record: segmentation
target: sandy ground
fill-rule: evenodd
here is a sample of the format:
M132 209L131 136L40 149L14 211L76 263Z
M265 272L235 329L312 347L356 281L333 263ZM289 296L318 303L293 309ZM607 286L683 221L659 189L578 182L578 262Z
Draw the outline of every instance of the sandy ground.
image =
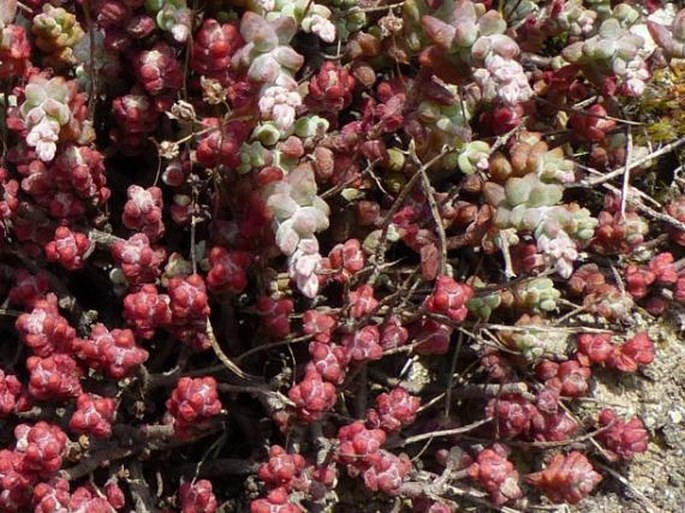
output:
M640 329L646 329L657 343L657 359L639 375L631 376L597 373L593 398L626 414L640 416L649 430L652 438L647 452L636 456L631 463L618 466L612 465L615 475L605 474L606 478L599 491L569 511L588 513L592 512L619 513L647 512L660 513L685 513L685 326L681 326L675 315L657 323L637 319ZM600 404L586 403L583 407L590 411L599 409Z

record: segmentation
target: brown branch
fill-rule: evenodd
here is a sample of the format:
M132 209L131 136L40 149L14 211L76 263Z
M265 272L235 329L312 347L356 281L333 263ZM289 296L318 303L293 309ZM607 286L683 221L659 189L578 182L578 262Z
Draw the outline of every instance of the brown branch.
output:
M423 166L418 167L419 169L423 186L428 202L430 210L436 226L436 230L440 241L440 254L441 254L439 275L443 275L446 273L447 261L447 243L445 229L442 218L440 214L439 209L434 193L435 192L427 173ZM420 163L412 147L412 156L419 165Z
M270 343L257 346L252 348L237 356L235 359L237 362L241 362L248 357L259 352L284 346L301 342L306 342L314 338L311 334L298 337L290 338Z
M595 462L595 465L602 470L610 475L628 489L635 497L644 506L647 513L655 513L660 510L655 506L651 500L633 486L630 481L611 468L601 463Z
M442 501L446 500L451 502L454 497L472 502L490 510L506 513L522 513L518 510L505 506L496 506L486 499L486 493L463 484L459 484L458 480L467 476L461 471L450 470L440 475L424 471L419 472L415 481L403 482L397 494L399 497L412 498L425 497ZM477 511L485 511L484 508Z
M549 101L539 97L535 97L534 100L539 103L556 108L562 111L584 116L614 121L618 123L634 126L642 126L643 123L628 120L607 115L602 115L572 107L568 107L561 105L557 105Z
M160 451L169 450L175 447L193 444L200 439L224 430L223 419L217 419L206 427L198 428L190 437L182 439L175 438L173 425L165 425L159 424L136 427L122 424L115 426L113 430L115 437L108 446L96 452L87 454L79 463L70 468L61 470L58 476L69 481L77 480L100 468L108 467L114 462L150 451Z
M626 161L624 168L622 187L620 211L622 219L625 216L628 194L630 186L630 174L631 168L629 164L632 159L633 142L630 127L627 127L626 132L626 153L625 157Z
M137 452L135 447L128 447L114 446L99 451L89 455L78 464L68 469L64 469L59 472L59 477L69 481L79 479L89 474L99 468L109 466L111 462L123 459L131 456Z
M381 271L382 266L384 262L384 256L387 245L387 238L390 221L412 191L414 187L424 173L450 152L453 149L445 145L441 151L418 169L411 177L400 192L393 204L383 218L381 234L377 248L374 257L374 270L369 280L370 285L374 283Z
M479 427L492 421L492 417L489 417L458 428L437 431L433 431L426 433L424 433L407 438L394 444L389 444L385 447L390 448L403 447L407 445L435 438L448 437L469 432Z
M565 188L587 188L602 184L613 179L618 177L634 168L638 167L648 162L653 159L672 152L680 146L685 143L685 137L682 137L641 158L635 160L595 179L586 180L578 183L567 184Z
M216 356L227 369L240 378L246 381L260 381L259 377L251 375L245 372L224 353L219 344L214 333L211 321L208 316L206 323L206 329L210 344Z
M224 458L204 462L198 467L197 463L191 463L182 465L174 468L172 472L179 475L194 475L197 470L197 477L203 478L228 475L235 476L248 476L256 473L260 465L252 461L232 458Z
M269 413L276 411L282 410L288 406L293 407L296 405L287 397L278 391L271 390L265 386L234 385L232 384L220 383L218 386L219 390L223 392L242 393L254 394L261 399Z
M140 462L133 458L127 467L130 473L130 478L127 480L130 492L133 498L136 513L155 513L161 510L154 505L154 501L150 492L150 488L144 476Z

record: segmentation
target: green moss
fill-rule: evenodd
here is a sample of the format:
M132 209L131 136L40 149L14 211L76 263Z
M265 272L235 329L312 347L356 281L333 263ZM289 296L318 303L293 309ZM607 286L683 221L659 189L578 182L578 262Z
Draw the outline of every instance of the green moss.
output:
M673 64L671 68L659 70L655 73L652 81L637 106L638 114L645 127L643 135L639 137L643 143L651 142L653 144L667 143L685 135L685 112L682 107L685 103L685 63Z
M672 140L677 137L676 130L671 119L663 118L651 124L646 127L646 131L650 140L654 143L665 143Z

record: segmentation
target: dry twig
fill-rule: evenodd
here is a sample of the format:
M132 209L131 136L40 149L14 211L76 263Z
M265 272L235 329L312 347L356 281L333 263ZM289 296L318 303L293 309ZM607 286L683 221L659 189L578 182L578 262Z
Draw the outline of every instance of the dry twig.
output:
M219 344L214 333L211 321L208 316L206 323L206 331L212 348L216 356L224 365L228 369L233 373L242 379L248 381L259 381L258 377L249 374L245 372L224 353Z

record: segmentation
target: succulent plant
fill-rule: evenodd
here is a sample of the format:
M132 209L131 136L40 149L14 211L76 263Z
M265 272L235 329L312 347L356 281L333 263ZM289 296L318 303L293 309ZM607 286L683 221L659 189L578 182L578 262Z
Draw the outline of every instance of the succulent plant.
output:
M489 155L490 147L488 143L484 141L474 141L466 144L459 154L457 162L462 173L469 175L474 173L478 170L483 171L489 167L488 157Z
M270 120L274 120L276 127L283 131L288 130L294 123L297 109L302 103L302 98L299 92L275 85L263 88L259 104L259 108L263 119Z
M519 475L512 463L507 459L509 452L503 444L496 444L491 448L482 450L478 454L474 462L470 464L467 470L470 478L478 482L490 493L493 503L499 506L522 497L523 493L518 484Z
M531 98L533 93L522 66L516 59L520 49L514 40L502 34L480 36L471 49L471 54L476 68L473 72L474 79L480 88L481 96L484 101L491 102L497 100L506 106L514 106Z
M538 313L554 311L557 307L556 300L560 297L561 293L555 288L551 279L547 278L534 278L516 285L513 290L516 305L534 313Z
M495 310L501 305L502 301L501 294L497 292L493 292L486 295L477 294L475 297L471 298L467 304L469 311L481 319L487 321Z
M186 0L145 0L145 5L148 11L155 15L156 22L161 30L171 33L174 40L180 43L184 43L191 34L192 18L192 14L187 5Z
M651 77L645 59L646 57L642 51L645 44L645 39L623 27L617 18L608 18L602 22L596 35L584 41L571 44L563 50L562 55L569 62L580 65L585 75L599 87L603 87L606 80L615 75L620 79L623 92L628 95L638 97L644 92L646 81Z
M378 509L397 503L418 513L440 513L483 506L520 509L539 503L534 487L556 502L578 503L601 479L583 453L593 435L610 464L646 450L649 435L641 421L605 410L593 419L575 420L579 401L595 400L593 383L609 373L632 373L629 382L643 379L638 370L656 360L660 347L633 317L636 304L656 317L685 305L685 276L678 247L685 246L685 195L677 166L683 124L685 16L672 2L588 0L405 0L399 3L362 0L0 0L0 255L0 276L8 307L16 310L15 337L6 338L0 374L0 511L124 511L149 487L148 509L217 513L233 490L193 476L208 453L248 475L250 513L298 513L356 506L349 490L364 491ZM435 388L455 357L459 373L448 411L435 417ZM482 425L475 436L495 442L485 447L453 435L426 453L415 442L463 431L462 420ZM253 430L238 429L236 447L222 443L227 412ZM622 173L630 197L598 196L597 189L619 189ZM152 482L161 458L180 470ZM520 450L530 445L565 447L562 455ZM669 494L652 498L658 509L673 510ZM400 452L411 443L413 460Z
M290 171L283 181L278 181L268 185L264 192L267 206L273 214L273 222L277 246L289 259L289 273L303 293L309 297L315 296L318 290L319 282L316 271L322 257L319 253L319 246L315 234L328 228L330 210L326 202L317 196L317 187L312 166L307 164L303 164Z
M66 81L61 77L47 79L39 75L34 75L25 88L25 100L20 107L20 111L24 119L28 133L26 140L28 145L35 148L39 158L45 162L53 160L59 139L61 128L70 122L72 115L69 104L74 96L73 84Z
M569 183L575 180L573 162L565 157L562 147L549 148L548 144L542 140L541 134L533 132L522 132L510 150L510 162L511 173L515 176L522 177L529 173L535 173L544 183ZM499 180L503 178L500 172Z
M648 21L648 29L655 42L663 49L669 58L685 58L685 9L681 9L674 17L670 26L664 24L656 21Z
M578 246L593 237L597 220L590 216L590 212L575 205L560 205L563 189L556 183L544 183L536 173L529 172L521 177L513 176L507 179L503 187L492 182L487 182L485 192L489 202L497 207L494 219L495 224L500 231L513 228L518 232L528 232L534 235L540 252L544 254L550 264L555 267L561 276L568 278L573 270L573 264L578 258ZM522 163L534 161L531 146L518 150L517 158L509 168L512 173L517 169L521 169ZM499 163L491 167L502 177L503 165Z
M280 17L271 22L256 14L247 11L242 19L240 27L241 35L247 43L234 54L233 65L248 67L248 75L253 81L269 83L292 90L297 85L292 75L303 65L303 57L289 46L290 41L297 31L297 25L291 17Z
M502 34L506 29L506 23L499 12L493 10L483 13L482 5L478 5L470 0L457 0L447 3L438 13L444 16L443 20L437 16L427 15L420 19L424 29L431 40L443 50L452 53L468 50L475 44L479 36L488 36L494 34Z
M60 7L54 7L49 4L45 4L42 12L33 18L32 32L36 37L36 46L42 51L47 54L48 62L54 66L75 64L76 60L73 51L74 47L79 43L84 36L84 32L75 15Z
M529 483L542 489L553 502L568 502L572 504L578 503L589 494L602 479L601 475L596 472L587 458L581 453L576 450L567 455L557 454L544 470L529 475L525 478Z
M5 25L0 18L0 78L5 78L19 75L23 72L24 68L28 66L31 53L31 48L25 28L20 25L10 24ZM6 19L10 19L9 14L6 14Z
M564 358L569 347L569 337L567 333L547 329L545 321L541 318L536 316L530 317L525 316L516 323L524 331L514 331L502 333L502 337L510 348L521 352L522 356L529 362L534 363L539 361L544 358L560 359ZM526 326L530 323L534 324L534 326Z
M567 33L572 37L589 36L595 27L595 22L598 16L597 11L585 7L583 0L568 0L570 1L554 3L550 8L550 32L554 35Z
M336 35L336 27L331 20L332 11L327 6L305 0L249 0L248 5L251 11L257 13L270 23L281 18L289 18L295 21L298 27L305 32L316 34L323 41L329 43L334 42Z
M248 11L242 18L240 30L246 44L235 53L232 59L234 67L247 67L247 75L253 81L263 83L260 93L259 107L263 120L274 120L279 128L287 131L295 122L296 110L302 103L302 96L297 90L297 84L293 75L299 70L305 60L288 44L297 31L297 24L294 19L288 16L282 16L270 21L259 15Z

